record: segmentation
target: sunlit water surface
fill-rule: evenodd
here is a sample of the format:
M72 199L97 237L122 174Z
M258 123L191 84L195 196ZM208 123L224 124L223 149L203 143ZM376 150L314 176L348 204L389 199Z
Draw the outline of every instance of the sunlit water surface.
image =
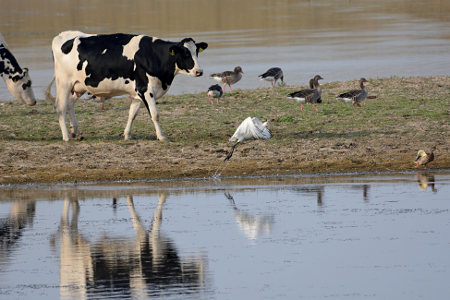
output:
M199 180L176 182L65 185L61 186L26 186L4 187L0 189L0 299L233 299L448 299L450 271L450 171L431 172L329 176L304 176L226 179L219 181Z
M216 83L207 75L232 69L239 64L245 73L242 80L235 85L235 89L249 89L270 86L256 77L270 67L279 66L284 70L286 83L293 85L306 85L315 74L319 74L324 78L323 82L358 79L362 77L369 77L450 75L450 1L426 0L412 3L408 0L369 0L263 1L257 0L235 1L174 0L158 1L138 0L134 1L106 0L82 1L23 0L19 1L5 1L0 12L0 31L23 67L29 67L35 93L39 99L43 99L45 88L53 76L51 39L63 30L79 30L91 33L108 33L115 32L138 33L173 40L189 37L209 43L209 48L200 55L200 63L206 75L198 79L179 74L176 78L168 94L194 93L206 91L210 85ZM0 99L12 99L3 82L0 82Z

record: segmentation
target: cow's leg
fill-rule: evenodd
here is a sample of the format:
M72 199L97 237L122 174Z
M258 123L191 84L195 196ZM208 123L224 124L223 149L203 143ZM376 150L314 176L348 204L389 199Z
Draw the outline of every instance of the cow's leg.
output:
M156 105L156 101L151 92L150 95L147 97L150 111L152 120L156 131L156 133L158 140L162 141L166 141L168 140L164 135L162 132L159 122L159 114Z
M72 101L71 96L71 91L70 87L67 87L61 84L58 84L58 80L57 79L56 90L57 90L56 95L56 101L55 106L62 134L63 140L65 141L69 141L69 132L66 125L66 117L67 107L68 101Z
M78 126L78 122L75 116L74 103L75 101L71 99L68 100L67 107L68 111L70 120L70 130L71 138L75 138L77 133Z
M130 106L129 115L126 127L124 131L124 139L126 140L130 140L131 138L131 134L130 136L132 125L132 124L135 118L140 107L141 101L142 100L131 98L132 101Z

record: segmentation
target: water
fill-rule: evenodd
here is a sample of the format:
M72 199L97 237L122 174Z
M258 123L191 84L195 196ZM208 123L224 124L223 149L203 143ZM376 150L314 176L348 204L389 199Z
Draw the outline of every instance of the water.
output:
M2 187L0 191L0 299L149 299L157 297L167 299L446 299L449 295L450 259L448 252L450 241L450 171L434 172L430 171L417 173L332 176L303 176L224 179L220 181L198 180L129 183Z
M128 32L139 33L175 40L190 36L196 40L208 42L210 46L199 58L206 76L195 78L177 76L170 90L169 94L193 93L205 91L214 82L207 74L230 70L239 64L245 72L243 79L234 86L238 89L269 87L268 83L261 81L256 77L270 67L277 66L283 68L287 84L306 85L309 79L318 73L325 78L324 82L355 79L367 77L450 75L450 1L426 0L413 4L407 0L374 0L260 1L256 0L238 1L167 0L162 2L142 0L135 1L103 0L85 1L24 0L20 1L3 1L0 13L0 31L23 67L30 68L37 98L43 98L45 88L53 76L51 45L52 38L63 30L74 29L92 33ZM12 99L3 82L0 82L0 99Z

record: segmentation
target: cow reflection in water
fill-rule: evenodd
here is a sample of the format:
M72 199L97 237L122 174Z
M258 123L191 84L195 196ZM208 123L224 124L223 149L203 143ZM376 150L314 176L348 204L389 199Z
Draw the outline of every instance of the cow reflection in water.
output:
M160 228L162 220L162 209L167 195L161 193L150 230L146 230L135 210L132 196L127 196L126 200L136 235L136 239L124 240L115 239L104 236L97 242L92 243L85 239L78 229L79 204L77 200L65 200L61 222L60 236L61 240L61 249L60 276L61 286L60 291L62 299L81 299L118 294L121 299L128 298L145 298L155 295L190 294L203 291L204 279L203 275L206 261L203 256L183 259L179 256L176 249L171 241L160 233ZM72 204L72 219L70 220L69 214L70 204Z
M0 218L0 266L4 266L9 260L9 256L13 253L13 249L16 248L21 237L26 228L32 226L35 214L35 201L17 200L12 203L8 218Z
M426 191L429 186L433 192L435 193L438 191L435 187L435 176L427 173L421 173L417 172L416 175L418 187L421 191Z
M229 200L233 208L236 222L241 230L243 231L247 238L251 240L255 240L264 233L268 235L270 234L274 223L274 219L273 215L263 215L261 216L257 215L253 215L238 208L235 203L234 198L228 193L224 193L225 197Z

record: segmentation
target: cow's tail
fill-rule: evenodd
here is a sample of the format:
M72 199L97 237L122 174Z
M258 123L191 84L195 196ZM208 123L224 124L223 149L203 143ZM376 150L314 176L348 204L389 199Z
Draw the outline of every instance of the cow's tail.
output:
M51 93L51 88L53 84L55 81L55 77L54 75L51 81L45 91L46 101L52 104L55 104L56 100Z

